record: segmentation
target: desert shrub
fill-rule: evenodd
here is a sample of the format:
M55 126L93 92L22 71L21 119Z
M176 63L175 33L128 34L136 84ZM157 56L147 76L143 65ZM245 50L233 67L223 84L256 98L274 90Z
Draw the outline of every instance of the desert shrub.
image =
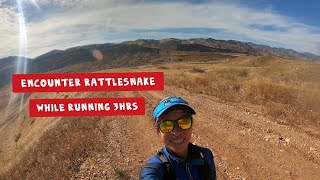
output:
M218 69L216 72L216 74L222 77L231 78L244 78L249 76L249 70L246 68L242 68L226 67L224 68Z
M191 72L196 73L205 73L205 70L198 68L193 68L191 71Z
M249 75L248 70L244 69L241 69L240 72L238 72L237 76L240 77L247 77Z
M165 70L170 69L168 67L164 66L159 66L156 68Z
M316 90L312 91L308 90L301 90L303 91L298 94L298 101L296 105L295 106L297 110L295 114L297 115L295 116L303 117L311 121L320 125L320 90Z
M306 121L319 123L320 111L320 94L319 90L313 90L306 88L301 83L293 82L287 83L282 81L278 81L274 79L266 77L258 77L238 78L240 77L248 77L248 72L246 69L226 68L222 68L214 73L210 72L202 74L196 74L184 73L166 78L166 85L171 85L183 88L192 92L211 95L232 102L246 102L264 106L267 110L268 114L277 118L286 118L290 116L291 118L297 120L294 122L299 124L299 121Z
M15 137L15 142L17 143L19 140L22 134L20 133L18 133Z
M297 93L295 88L281 84L277 83L273 83L267 80L261 79L254 79L246 82L245 85L243 93L243 97L249 102L256 104L264 104L269 101L278 103L289 104L296 104L297 102Z
M203 94L207 94L216 96L223 99L232 101L236 101L240 98L239 94L241 91L242 84L238 82L232 77L223 78L209 74L198 75L188 74L183 73L178 76L172 77L168 77L166 83L167 85L171 85L183 88L189 90L189 91Z

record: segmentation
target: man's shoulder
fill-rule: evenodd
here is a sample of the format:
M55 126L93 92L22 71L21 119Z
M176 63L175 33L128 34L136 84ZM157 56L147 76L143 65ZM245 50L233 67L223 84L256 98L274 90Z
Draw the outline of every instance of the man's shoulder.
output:
M146 163L160 163L161 164L162 163L159 158L155 155L151 157Z
M194 144L192 144L192 146L202 153L204 153L204 154L209 156L213 156L212 153L212 151L208 148Z
M212 151L208 148L197 145L193 145L195 149L198 149L195 151L199 151L200 152L200 156L204 156L202 158L206 159L208 162L210 166L214 166L214 157Z
M209 148L203 147L201 147L201 152L205 153L207 155L213 156L212 152Z
M139 179L162 179L164 176L165 170L163 165L159 158L156 156L152 156L143 166L140 172L140 176Z

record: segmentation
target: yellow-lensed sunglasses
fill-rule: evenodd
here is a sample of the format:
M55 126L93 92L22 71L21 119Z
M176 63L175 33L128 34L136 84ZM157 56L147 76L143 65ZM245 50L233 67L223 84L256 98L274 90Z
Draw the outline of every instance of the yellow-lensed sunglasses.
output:
M186 130L191 128L192 126L193 120L192 115L188 115L181 118L174 120L161 120L161 121L157 123L157 127L159 128L162 133L171 133L176 126L177 128L176 124L178 124L178 125L182 130Z

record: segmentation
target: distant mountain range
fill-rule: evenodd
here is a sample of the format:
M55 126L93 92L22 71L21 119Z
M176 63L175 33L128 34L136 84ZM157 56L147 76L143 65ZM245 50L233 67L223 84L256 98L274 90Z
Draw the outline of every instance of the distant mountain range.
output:
M171 38L169 39L156 40L148 39L140 39L133 41L128 41L116 44L111 43L101 44L95 44L70 48L65 50L54 50L39 56L33 59L13 57L9 57L0 59L0 87L1 87L11 81L11 75L15 72L17 61L28 61L27 72L30 73L43 73L71 66L82 63L87 63L88 70L89 68L94 65L101 69L105 68L128 67L158 63L165 61L161 52L208 52L224 54L232 53L236 53L260 56L265 55L269 55L292 60L320 60L320 56L309 53L299 53L291 49L275 48L267 46L231 40L225 41L226 40L204 39L200 38L184 40ZM93 57L93 50L99 50L103 55L103 59L99 62Z
M153 48L174 50L183 51L190 51L211 52L234 53L240 53L254 55L270 55L282 58L294 60L320 60L320 56L315 55L310 53L299 53L291 49L275 48L263 45L258 45L253 43L247 42L249 43L239 41L231 40L217 40L209 38L209 39L198 38L196 39L182 40L170 38L171 39L155 40L149 40L141 39L133 41L129 41L121 43L122 44L138 45L146 47L151 47Z
M26 63L30 63L31 61L32 60L24 57L8 56L10 57L8 57L1 59L0 60L0 87L1 87L7 84L10 79L11 82L11 75L15 73L15 72L18 68L23 69L23 65L25 61L29 61ZM18 67L18 64L20 64L20 67Z

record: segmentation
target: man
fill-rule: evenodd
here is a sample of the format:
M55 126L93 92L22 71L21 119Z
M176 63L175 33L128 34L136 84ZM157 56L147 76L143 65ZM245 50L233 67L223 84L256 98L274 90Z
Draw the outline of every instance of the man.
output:
M193 117L196 113L189 103L179 97L170 96L164 99L154 108L153 117L160 138L164 144L164 148L161 150L154 156L149 159L142 168L140 172L140 179L182 179L180 180L189 179L216 179L216 172L212 153L209 149L197 146L190 143L192 132Z

